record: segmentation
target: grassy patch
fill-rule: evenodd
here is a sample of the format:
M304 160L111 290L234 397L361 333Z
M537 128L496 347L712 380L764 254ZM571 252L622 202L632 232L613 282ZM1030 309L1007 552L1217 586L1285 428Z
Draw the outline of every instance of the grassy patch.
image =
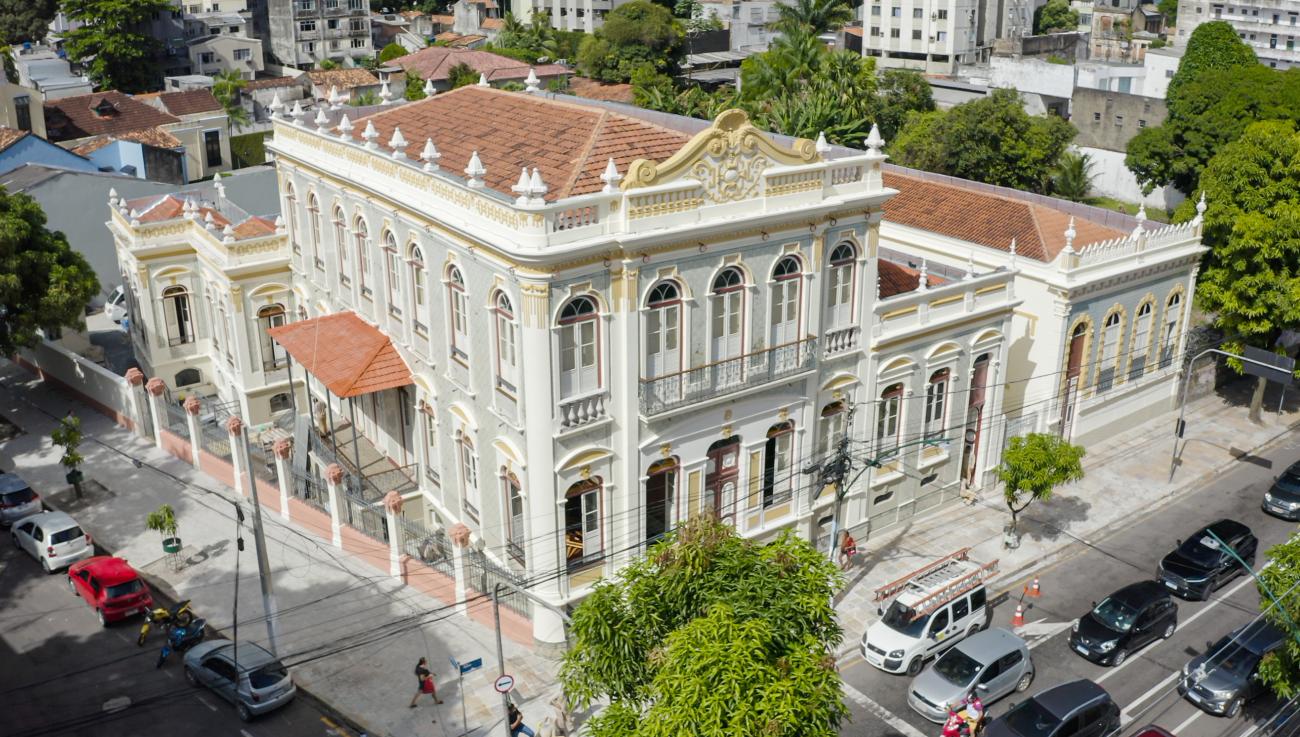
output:
M264 132L231 137L230 143L234 167L235 169L264 164L266 159L265 140L270 132Z
M1087 198L1084 203L1090 205L1112 210L1130 215L1136 215L1140 205L1125 202L1109 197L1100 196ZM1148 208L1146 213L1149 220L1165 223L1170 222L1170 214L1158 208Z

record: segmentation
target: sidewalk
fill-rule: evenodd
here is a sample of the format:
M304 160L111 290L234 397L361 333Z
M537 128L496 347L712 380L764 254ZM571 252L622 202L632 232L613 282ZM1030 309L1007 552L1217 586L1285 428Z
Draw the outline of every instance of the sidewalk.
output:
M999 559L999 570L990 587L992 595L1006 590L1015 595L1030 581L1032 571L1071 555L1077 540L1090 541L1137 515L1149 513L1181 493L1193 489L1237 463L1252 462L1252 452L1300 427L1300 403L1289 400L1283 414L1265 411L1260 425L1248 421L1249 386L1239 382L1223 393L1189 402L1187 409L1188 430L1180 448L1181 463L1171 483L1169 476L1175 411L1086 449L1084 480L1055 490L1049 502L1035 502L1018 518L1022 545L1016 550L1003 549L1003 527L1011 518L998 488L984 489L975 505L939 511L859 541L859 557L848 573L848 587L837 596L836 607L845 634L840 656L856 650L867 627L877 619L874 589L902 577L931 561L967 546L973 559L983 562ZM1276 388L1270 388L1263 406L1277 409Z
M279 615L278 653L292 667L296 683L374 737L454 736L462 734L461 703L464 699L470 731L481 735L500 725L501 700L492 685L497 675L495 632L335 548L263 507L262 514ZM115 424L108 417L46 385L12 363L0 362L0 415L25 432L0 444L0 467L20 473L51 504L74 515L101 547L127 559L168 595L194 600L194 609L225 636L230 637L235 584L235 493L209 476ZM506 639L505 670L516 677L516 697L535 729L551 710L547 703L558 693L555 664ZM250 525L245 523L245 551L239 557L239 636L266 645L268 637L259 584L256 551ZM75 501L48 435L70 409L82 419L86 499ZM160 536L145 529L144 516L164 502L175 508L184 545L177 570L162 553ZM407 706L416 685L413 673L416 658L427 655L445 705L435 706L426 696L417 710ZM466 662L482 657L484 667L466 676L462 693L447 658Z

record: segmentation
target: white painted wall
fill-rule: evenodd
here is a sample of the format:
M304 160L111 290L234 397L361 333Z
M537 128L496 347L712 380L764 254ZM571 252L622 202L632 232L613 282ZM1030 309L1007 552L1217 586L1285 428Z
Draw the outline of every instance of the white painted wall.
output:
M1143 202L1149 207L1168 209L1175 207L1185 199L1182 193L1172 187L1158 189L1144 196L1132 172L1124 165L1125 153L1081 146L1078 150L1089 155L1094 163L1093 194L1109 196L1128 202Z
M995 56L990 60L989 77L989 87L1008 88L1015 89L1025 93L1032 93L1069 99L1072 95L1075 83L1075 65L1055 64L1037 59L1023 58L1019 59Z

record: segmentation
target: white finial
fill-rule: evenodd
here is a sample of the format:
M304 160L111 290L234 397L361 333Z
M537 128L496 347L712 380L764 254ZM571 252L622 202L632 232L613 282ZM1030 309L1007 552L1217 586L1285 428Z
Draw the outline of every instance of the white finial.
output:
M432 172L438 170L438 166L437 161L441 158L441 154L437 150L431 138L427 138L426 143L421 154L420 158L425 162L423 168L425 172Z
M874 287L874 293L875 301L880 301L880 289L881 285L880 278L879 274L877 274Z
M272 101L268 107L271 112L271 116L273 119L277 119L281 117L283 113L284 105L277 91L273 97Z
M213 180L212 180L218 196L219 201L224 201L226 197L225 188L221 174L219 172L214 175Z
M604 182L603 193L610 194L617 192L619 183L623 177L619 173L614 160L611 156L607 161L607 165L600 178Z
M337 110L342 106L343 99L338 90L337 85L332 85L329 92L327 99L332 110Z
M529 185L529 194L532 199L530 203L535 206L540 206L545 204L544 195L548 192L548 187L544 182L537 167L533 167Z
M529 199L530 181L527 167L522 167L520 176L516 184L512 186L512 191L518 195L515 205L524 206L528 204Z
M193 220L197 217L198 205L192 197L187 197L184 207L185 218Z
M815 145L815 149L818 154L824 157L830 152L831 147L826 138L824 132L819 132Z
M871 130L864 143L872 154L880 154L885 142L880 133L878 126L873 123Z
M390 89L387 77L382 82L380 94L381 104L386 105L391 105L393 101L393 96Z
M329 120L324 106L319 107L316 115L314 121L317 127L317 132L323 134L327 132Z
M402 135L399 127L395 127L394 131L387 144L392 151L392 158L397 159L406 159L405 150L408 144Z
M118 203L119 197L117 192L115 188L110 188L108 202L111 207L116 207Z
M300 101L295 101L294 105L290 113L291 118L295 124L301 124L304 113Z
M1075 228L1073 215L1069 220L1068 227L1064 234L1066 242L1065 243L1064 251L1068 253L1074 253L1073 246L1073 241L1077 234Z
M540 79L536 76L535 68L530 67L528 76L525 81L526 92L533 93L540 92Z
M481 87L486 87L490 86L485 73L480 73L480 77L477 85Z
M362 134L362 137L365 141L364 146L368 149L373 149L377 147L375 142L379 135L377 131L373 125L373 121L368 121L367 125Z
M1147 216L1144 203L1140 203L1139 209L1135 216L1139 224L1145 223Z
M277 235L284 235L286 232L285 222L282 215L277 215L277 216L274 222L275 230Z
M228 243L235 241L234 231L229 223L224 226L222 233L222 241Z
M480 159L477 150L473 151L470 159L464 171L467 177L467 186L474 188L481 188L484 184L483 177L487 172Z
M1017 243L1015 238L1013 236L1010 246L1010 267L1015 268L1018 260L1017 251Z
M431 78L426 80L423 89L423 91L426 97L433 97L436 93L436 89L433 82Z
M346 114L344 114L337 126L340 139L346 141L351 140L351 132L354 127Z
M1203 222L1204 214L1206 211L1207 207L1204 190L1203 189L1195 209L1197 214L1193 220L1194 225L1199 225Z
M133 207L129 212L129 216L133 221L139 217L139 211Z
M974 258L974 252L972 248L968 254L967 271L965 277L967 280L975 278L975 270L976 268Z
M928 288L928 264L927 260L923 259L919 270L917 291L926 291Z
M211 211L207 211L203 220L206 228L210 230L214 227L214 219Z

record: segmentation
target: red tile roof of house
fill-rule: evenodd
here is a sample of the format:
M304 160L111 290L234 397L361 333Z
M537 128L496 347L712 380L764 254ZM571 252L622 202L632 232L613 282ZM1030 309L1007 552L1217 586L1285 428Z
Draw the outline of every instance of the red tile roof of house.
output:
M126 205L129 211L136 211L136 220L142 223L159 223L182 218L185 214L186 193L154 195L127 200ZM236 240L242 240L273 235L276 231L276 226L274 221L265 217L237 215L242 219L237 222L213 207L200 205L197 210L196 218L201 222L206 221L209 215L216 228L223 229L229 225Z
M441 42L450 45L446 48L459 49L467 49L476 43L487 40L486 36L477 34L463 35L450 31L445 31L435 35L435 41Z
M156 147L170 149L182 148L183 144L180 140L170 133L160 128L146 128L115 135L97 136L75 147L72 152L85 156L116 141L132 141Z
M691 140L689 135L602 109L472 85L384 111L352 122L357 131L373 122L381 143L389 141L395 127L400 127L407 144L406 155L417 160L428 138L432 139L441 154L440 167L459 176L476 150L486 170L486 187L511 197L522 167L537 168L548 188L547 201L595 192L604 186L600 178L610 157L623 173L634 159L665 160Z
M916 290L920 282L920 271L911 268L881 259L878 263L879 284L879 296L883 299ZM942 284L946 281L938 276L927 274L927 287L933 287Z
M166 92L158 94L156 99L160 102L165 110L173 115L180 116L210 112L221 111L222 107L210 90L206 89L195 89L175 92Z
M899 194L885 202L885 220L1009 252L1011 240L1015 239L1018 255L1045 262L1053 260L1064 247L1070 214L1048 206L951 184L935 182L896 173L885 173L885 186L899 190ZM1076 216L1073 247L1077 250L1086 244L1124 236L1124 232Z
M179 118L117 91L107 91L46 101L44 105L48 138L52 141L68 141L99 135L120 135L127 132L180 122Z
M503 19L497 18L486 18L481 20L480 25L481 29L494 30L500 30L503 26L504 22Z
M859 37L863 37L863 31L862 27L858 26L846 26L842 29L845 34Z
M30 132L9 128L4 126L0 126L0 151L3 151L27 136Z
M314 85L326 89L337 86L340 91L366 86L379 85L380 81L374 74L365 69L355 68L351 69L311 70L306 73Z
M259 79L248 81L245 86L244 90L254 90L292 86L300 83L296 77L284 77L279 77Z
M323 382L336 397L351 397L413 384L409 369L386 335L350 310L292 323L269 329L268 333L308 372Z
M458 64L466 64L476 71L487 76L489 82L509 80L523 80L528 76L530 65L511 58L479 50L432 46L393 60L391 64L418 75L421 79L446 80L450 69ZM569 74L569 68L554 64L534 65L537 76L542 77Z

